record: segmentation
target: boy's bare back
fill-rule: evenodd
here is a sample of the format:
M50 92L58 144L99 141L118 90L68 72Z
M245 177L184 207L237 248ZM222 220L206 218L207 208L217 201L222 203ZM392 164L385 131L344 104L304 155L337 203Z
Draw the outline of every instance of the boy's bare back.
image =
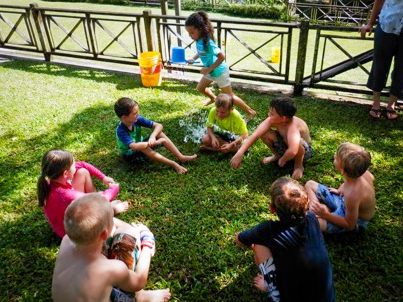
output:
M110 260L101 254L95 255L92 253L87 254L77 249L75 244L66 235L62 241L55 267L52 285L52 296L54 301L110 301L110 297L113 283L112 285L114 275L127 271L127 268L124 263L118 260Z
M363 175L353 181L346 180L341 187L341 191L345 198L345 205L347 210L350 208L356 208L358 212L358 218L360 218L368 221L374 216L376 200L375 196L374 185L373 187L374 176L367 170Z

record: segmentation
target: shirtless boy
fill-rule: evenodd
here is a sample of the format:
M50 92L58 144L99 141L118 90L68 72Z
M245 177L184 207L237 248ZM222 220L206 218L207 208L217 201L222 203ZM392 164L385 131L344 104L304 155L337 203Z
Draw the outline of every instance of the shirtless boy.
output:
M311 144L311 139L308 127L305 121L295 115L297 109L294 103L291 99L284 97L272 99L270 106L270 111L268 116L257 128L250 137L246 140L238 151L231 160L231 167L238 168L241 163L243 155L259 138L275 153L271 156L262 159L263 164L267 164L278 160L278 166L283 167L289 160L294 160L294 169L292 175L293 178L298 179L303 176L303 163L304 159L309 159L312 155Z
M371 161L371 156L363 147L350 143L343 143L339 146L334 158L334 164L337 170L341 172L344 177L344 182L338 189L332 188L328 188L310 179L305 185L311 201L310 208L319 218L321 230L330 233L338 233L351 230L358 228L366 229L369 220L374 216L376 202L373 182L375 177L368 171Z
M73 201L66 209L64 223L66 234L63 238L55 266L52 283L52 295L53 301L92 301L96 302L107 301L158 301L168 301L170 297L170 289L158 290L142 290L146 284L151 258L155 251L154 236L144 225L134 227L113 217L112 207L105 197L97 193L89 193Z

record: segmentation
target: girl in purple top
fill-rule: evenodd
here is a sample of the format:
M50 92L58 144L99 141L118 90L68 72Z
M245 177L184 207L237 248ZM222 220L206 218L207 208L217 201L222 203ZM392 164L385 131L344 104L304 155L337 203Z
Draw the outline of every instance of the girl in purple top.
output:
M58 236L62 238L65 234L63 223L65 210L70 203L77 198L87 193L96 192L96 191L90 175L94 175L110 188L98 193L103 195L110 201L112 201L112 207L115 214L123 212L128 209L128 203L117 200L113 200L119 191L119 184L115 183L113 179L107 176L92 165L82 161L75 162L72 154L67 151L60 149L54 149L45 153L43 158L41 168L42 172L38 180L37 187L39 206L43 207L46 216L52 228Z

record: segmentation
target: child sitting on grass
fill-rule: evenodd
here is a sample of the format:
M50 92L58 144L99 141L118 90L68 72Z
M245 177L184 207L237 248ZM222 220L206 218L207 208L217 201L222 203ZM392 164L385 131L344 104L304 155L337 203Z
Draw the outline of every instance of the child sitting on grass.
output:
M115 183L113 179L107 176L92 165L83 161L75 162L71 153L65 150L59 149L54 149L45 153L42 160L42 171L37 184L37 189L39 204L44 210L44 212L52 228L58 236L62 238L65 234L63 223L65 210L70 203L77 198L88 193L96 192L91 176L95 176L110 188L100 193L104 195L111 203L115 214L125 212L128 208L128 203L117 200L113 200L119 191L119 184Z
M162 124L148 120L139 115L139 107L138 103L129 98L123 97L116 102L114 108L116 115L121 119L121 123L118 126L116 132L116 136L118 147L123 158L129 161L135 160L140 156L145 155L150 158L164 164L171 166L179 173L186 173L187 169L175 162L154 151L152 148L162 144L181 162L185 162L193 160L197 158L196 154L188 156L181 153L170 139L162 132L163 128ZM141 135L141 127L153 129L152 133L148 136L144 138Z
M143 225L134 227L113 217L113 211L109 202L100 194L92 193L81 197L72 202L66 210L64 221L66 233L61 243L54 270L52 282L52 293L53 301L137 301L168 301L170 297L170 289L143 291L147 281L151 258L155 251L155 242L153 234Z
M310 179L306 184L311 203L310 208L319 218L321 229L329 233L338 233L353 230L359 228L366 230L369 220L374 216L376 201L374 187L373 185L374 177L368 170L371 162L371 156L363 147L350 143L341 143L334 157L334 164L344 177L344 183L337 189L333 188L329 188Z
M267 164L278 160L278 166L283 167L289 160L294 160L294 169L292 175L293 178L298 179L303 176L303 163L304 159L309 159L312 155L311 144L311 139L308 127L305 121L298 117L294 116L297 109L294 103L291 99L284 97L272 99L270 106L269 116L262 122L248 139L244 143L231 160L231 167L238 168L241 163L243 155L253 144L259 138L273 151L274 155L262 159L263 164Z
M261 273L256 276L254 284L256 288L267 293L274 302L304 301L315 302L330 302L335 300L335 296L331 266L327 251L317 218L312 212L308 211L309 205L308 195L304 187L295 180L290 178L283 177L276 180L271 186L270 192L271 196L271 207L272 213L277 213L280 221L266 221L253 228L240 233L236 239L236 244L242 247L249 247L253 249L255 262Z
M202 141L201 150L206 150L217 151L225 153L229 152L236 153L240 147L243 141L248 135L246 124L239 112L233 108L233 100L231 96L227 94L219 94L215 100L215 107L211 108L207 123L207 134L203 136ZM226 131L231 133L214 132L214 125L218 126L220 130Z

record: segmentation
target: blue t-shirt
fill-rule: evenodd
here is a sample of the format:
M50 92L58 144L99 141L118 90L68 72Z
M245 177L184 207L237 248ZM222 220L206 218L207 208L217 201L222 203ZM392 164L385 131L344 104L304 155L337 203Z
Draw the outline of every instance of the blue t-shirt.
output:
M131 155L134 151L128 146L132 143L142 142L141 127L153 128L154 122L150 121L146 119L141 116L138 116L137 120L133 125L133 129L131 130L122 122L120 122L116 130L115 137L116 135L117 143L121 155L126 156Z
M239 234L239 241L246 245L257 244L270 248L276 268L277 282L281 302L297 301L324 302L331 302L335 301L335 294L333 282L332 269L322 234L320 230L318 221L314 214L308 210L304 226L294 227L287 226L279 221L266 221L258 225Z
M209 67L213 65L217 60L218 58L218 54L222 52L221 51L217 46L213 39L210 38L208 43L207 52L204 48L203 42L203 38L196 41L196 48L199 56L203 63L204 67ZM224 60L222 63L211 72L210 71L210 76L217 77L219 77L222 73L228 69L228 65L227 65Z

